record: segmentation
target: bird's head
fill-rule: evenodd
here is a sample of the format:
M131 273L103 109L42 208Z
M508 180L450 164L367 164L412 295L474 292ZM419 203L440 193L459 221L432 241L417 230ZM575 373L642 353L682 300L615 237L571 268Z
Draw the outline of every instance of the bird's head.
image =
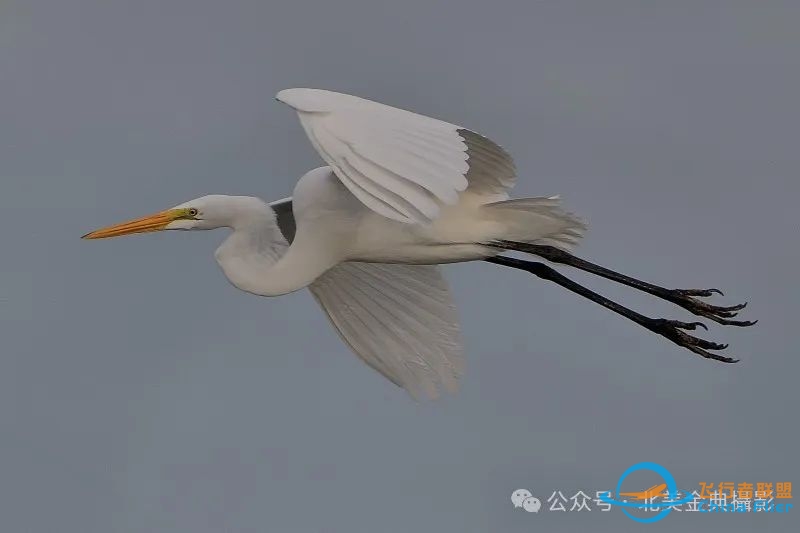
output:
M189 201L166 210L94 231L83 236L84 239L98 239L114 237L138 233L145 233L166 230L207 230L225 227L234 227L238 219L251 216L257 212L262 212L266 206L260 199L250 197L215 195L209 195Z

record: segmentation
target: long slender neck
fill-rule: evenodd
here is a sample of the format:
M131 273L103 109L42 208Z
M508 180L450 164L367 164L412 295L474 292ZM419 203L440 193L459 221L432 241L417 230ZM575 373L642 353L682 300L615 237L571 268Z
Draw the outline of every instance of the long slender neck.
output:
M323 252L301 238L295 240L290 247L277 226L274 211L268 206L264 205L266 211L256 216L251 215L232 225L233 232L215 252L216 259L231 284L244 291L261 296L276 296L286 294L306 287L336 262L327 258Z

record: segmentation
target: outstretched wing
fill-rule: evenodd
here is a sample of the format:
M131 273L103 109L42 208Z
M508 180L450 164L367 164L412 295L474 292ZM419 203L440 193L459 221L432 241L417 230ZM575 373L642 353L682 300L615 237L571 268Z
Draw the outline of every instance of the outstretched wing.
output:
M495 195L497 200L506 199L505 191L514 185L516 173L512 157L494 142L476 133L446 122L357 97L324 90L299 88L280 91L275 98L295 109L313 146L351 193L372 210L386 217L408 223L426 223L436 218L443 206L457 203L460 193L468 189L480 194Z
M346 262L335 266L308 287L342 338L361 359L395 384L406 389L417 399L422 392L430 398L437 398L440 384L451 393L457 389L458 380L463 370L463 355L455 309L449 291L438 266Z
M406 389L416 398L422 393L432 398L438 396L439 383L451 392L455 390L464 365L464 360L456 312L448 287L437 266L344 262L330 269L308 287L327 315L342 339L365 362L395 384ZM294 240L295 228L291 197L270 203L276 214L278 226L289 243Z

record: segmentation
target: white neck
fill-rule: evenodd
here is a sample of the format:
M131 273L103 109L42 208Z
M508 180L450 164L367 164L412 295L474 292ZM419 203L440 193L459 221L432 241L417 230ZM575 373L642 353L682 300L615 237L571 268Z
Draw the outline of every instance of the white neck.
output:
M215 258L230 282L239 289L254 294L264 296L276 296L286 294L306 287L329 268L335 264L334 260L325 258L320 251L302 240L295 240L290 247L277 226L274 211L264 203L265 211L257 216L248 216L246 220L238 221L232 226L233 232L216 251Z

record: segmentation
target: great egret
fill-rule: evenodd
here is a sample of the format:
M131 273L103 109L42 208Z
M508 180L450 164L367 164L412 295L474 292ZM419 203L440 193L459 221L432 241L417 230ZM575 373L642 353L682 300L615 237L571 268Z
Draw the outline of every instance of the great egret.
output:
M441 385L453 392L464 367L456 312L438 264L479 260L523 270L567 288L704 357L725 362L737 361L713 352L727 347L686 334L704 324L646 317L605 298L572 281L545 264L499 255L505 250L534 254L549 261L568 265L647 292L721 324L748 326L755 322L732 320L744 304L727 307L710 305L697 299L720 291L667 289L617 273L571 255L586 226L561 208L557 197L509 199L508 190L515 184L516 172L512 158L493 141L459 126L350 95L315 89L297 88L280 91L275 98L295 109L311 142L327 165L310 171L299 180L291 197L268 204L255 197L211 195L195 199L158 213L88 233L86 240L163 230L206 230L225 227L233 231L214 254L227 279L241 290L261 296L277 296L308 287L344 341L367 364L416 397L422 392L435 398Z

